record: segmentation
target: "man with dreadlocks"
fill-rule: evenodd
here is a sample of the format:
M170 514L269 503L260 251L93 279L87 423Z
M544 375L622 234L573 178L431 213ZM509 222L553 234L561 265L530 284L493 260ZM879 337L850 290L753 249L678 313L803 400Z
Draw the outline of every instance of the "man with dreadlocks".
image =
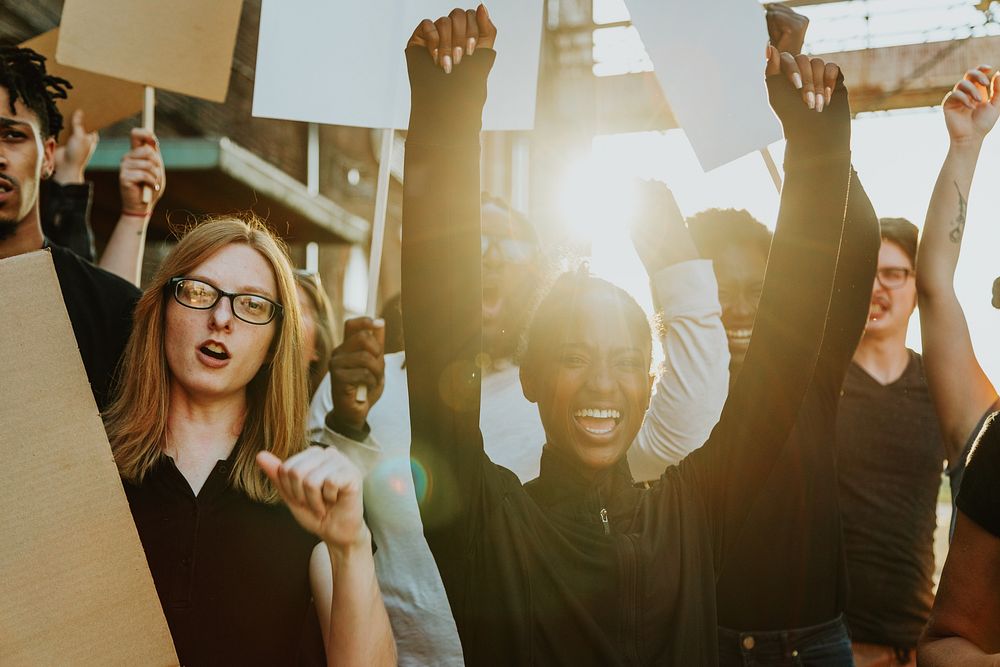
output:
M0 259L47 248L51 253L65 303L98 408L104 408L114 373L130 332L132 311L140 293L134 285L87 262L67 249L48 243L41 230L38 198L41 180L52 177L57 137L63 126L63 119L54 101L67 97L69 82L46 73L45 59L33 50L0 46Z

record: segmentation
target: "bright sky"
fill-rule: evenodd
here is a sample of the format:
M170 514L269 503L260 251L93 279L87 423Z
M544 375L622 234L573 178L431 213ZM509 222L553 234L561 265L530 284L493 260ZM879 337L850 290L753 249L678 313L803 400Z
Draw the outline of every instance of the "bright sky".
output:
M707 174L702 172L686 138L679 129L660 133L645 133L599 137L594 141L592 158L604 174L618 174L610 189L620 186L624 176L661 180L670 186L685 216L710 207L745 208L772 229L777 215L778 196L759 154L752 154ZM855 166L879 215L906 217L921 227L934 182L948 146L940 108L862 115L853 124L853 146ZM1000 382L1000 346L993 344L1000 315L990 304L992 280L1000 273L1000 262L994 256L1000 245L1000 217L991 209L990 186L1000 181L1000 128L987 138L969 203L967 231L956 282L980 361L994 382ZM585 233L593 236L592 269L631 291L647 310L652 310L646 278L625 234L604 225L592 225ZM909 345L920 350L918 317L911 321ZM595 217L609 219L600 214L601 195L591 188L590 195ZM781 165L782 144L770 147L777 163Z

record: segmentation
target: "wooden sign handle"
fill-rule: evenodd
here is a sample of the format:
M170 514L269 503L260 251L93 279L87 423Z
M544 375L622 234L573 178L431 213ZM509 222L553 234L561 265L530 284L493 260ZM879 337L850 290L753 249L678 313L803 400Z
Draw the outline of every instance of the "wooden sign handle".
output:
M379 166L369 262L367 301L365 315L371 318L376 316L382 255L390 180L390 167L394 138L394 129L383 129L381 135L381 141ZM367 401L367 385L357 386L355 401L361 403Z

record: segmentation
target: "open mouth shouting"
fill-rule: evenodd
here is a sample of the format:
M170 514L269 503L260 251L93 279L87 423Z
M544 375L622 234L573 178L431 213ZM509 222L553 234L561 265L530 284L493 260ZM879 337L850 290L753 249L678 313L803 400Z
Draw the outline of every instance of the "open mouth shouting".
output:
M198 356L200 361L205 365L214 368L219 368L226 365L231 357L225 345L219 342L212 340L207 340L198 349Z
M877 321L886 315L890 308L889 303L883 299L876 298L871 301L868 318L869 321Z
M612 433L621 421L621 415L619 411L614 409L590 408L586 408L575 411L573 416L576 423L579 427L589 434L596 436L606 436Z
M482 303L484 320L488 321L492 321L499 318L503 304L503 296L499 287L484 281Z

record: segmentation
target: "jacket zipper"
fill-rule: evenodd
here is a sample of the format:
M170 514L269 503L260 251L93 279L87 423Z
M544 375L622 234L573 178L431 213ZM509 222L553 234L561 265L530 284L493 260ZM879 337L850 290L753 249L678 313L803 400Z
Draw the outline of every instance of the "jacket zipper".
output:
M603 527L605 535L610 535L610 526L609 522L608 515L606 508L602 508L600 511L600 517Z
M641 656L639 629L639 566L636 546L631 536L623 534L620 551L620 555L622 567L623 609L623 641L625 654L631 662L638 664Z

